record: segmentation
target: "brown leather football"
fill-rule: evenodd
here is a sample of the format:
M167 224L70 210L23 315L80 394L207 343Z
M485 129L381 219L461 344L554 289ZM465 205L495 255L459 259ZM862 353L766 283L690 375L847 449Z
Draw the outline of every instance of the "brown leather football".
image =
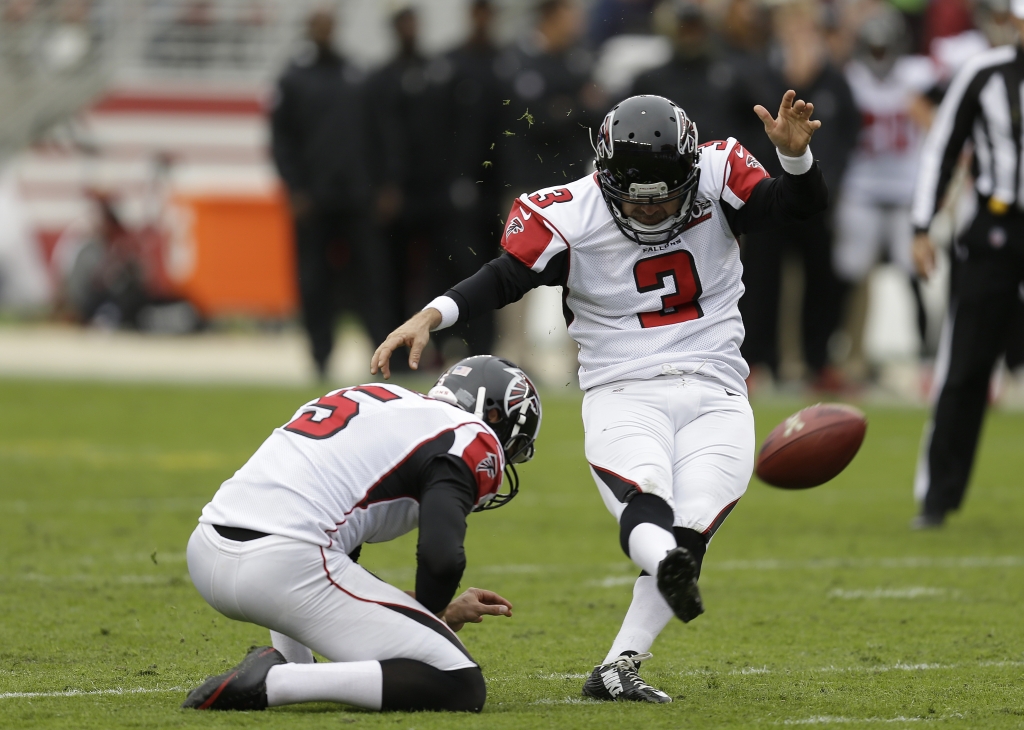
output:
M852 461L864 440L867 424L865 416L859 409L843 404L818 404L804 409L787 418L772 431L762 445L756 461L756 475L770 485L786 489L804 489L820 485L834 478Z

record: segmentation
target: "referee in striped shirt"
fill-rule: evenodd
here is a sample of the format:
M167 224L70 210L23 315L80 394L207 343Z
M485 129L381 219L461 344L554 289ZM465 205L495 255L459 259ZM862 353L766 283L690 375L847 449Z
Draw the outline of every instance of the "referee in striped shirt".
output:
M947 514L960 506L967 487L986 407L990 378L997 359L1009 349L1016 349L1024 290L1024 158L1022 151L1022 97L1024 93L1024 48L1017 44L994 48L972 58L954 78L940 106L922 152L912 215L915 231L913 255L919 275L927 279L935 268L935 250L927 230L939 208L965 145L971 143L977 210L967 230L954 242L950 310L942 333L935 374L938 395L932 419L927 425L915 481L915 493L921 511L911 524L918 529L941 527ZM1011 12L1020 37L1024 39L1024 0L1011 0Z

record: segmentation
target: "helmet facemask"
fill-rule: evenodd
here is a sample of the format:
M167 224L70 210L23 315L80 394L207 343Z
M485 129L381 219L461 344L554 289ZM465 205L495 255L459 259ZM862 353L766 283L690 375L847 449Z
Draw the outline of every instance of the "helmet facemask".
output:
M697 127L677 105L660 97L632 97L614 108L606 117L598 133L597 144L592 143L596 156L597 178L607 205L617 226L626 238L640 245L654 245L666 243L680 234L687 226L699 184L699 156ZM681 201L678 211L655 225L646 225L628 217L622 211L622 204L646 205L670 203L677 200ZM621 121L637 128L637 132L615 129ZM623 105L629 105L625 112L626 119L615 119ZM651 111L648 118L647 106Z
M534 456L534 443L540 428L542 413L536 389L525 373L510 362L489 356L478 356L462 360L443 374L428 395L470 412L488 424L500 443L505 457L505 480L508 485L508 491L496 495L476 507L475 512L499 507L511 500L518 491L520 481L513 465L527 462Z

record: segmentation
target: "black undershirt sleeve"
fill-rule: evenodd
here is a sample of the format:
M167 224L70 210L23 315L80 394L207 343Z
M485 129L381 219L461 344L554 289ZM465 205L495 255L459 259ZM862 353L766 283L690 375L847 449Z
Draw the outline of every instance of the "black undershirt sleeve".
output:
M568 251L563 251L553 257L542 273L537 273L507 252L483 265L479 271L454 286L445 294L459 304L459 322L472 319L488 311L499 309L508 304L519 300L529 291L540 286L564 283L567 273Z
M796 175L784 172L781 177L764 179L753 188L749 198L743 207L736 209L723 200L722 209L731 230L736 235L773 228L796 220L804 220L826 210L829 200L829 192L818 164L814 162L810 170L804 174Z
M449 455L434 458L424 466L420 476L422 480L417 551L416 599L436 615L444 610L456 592L466 566L464 547L467 515L472 511L475 501L477 486L472 474L464 462Z

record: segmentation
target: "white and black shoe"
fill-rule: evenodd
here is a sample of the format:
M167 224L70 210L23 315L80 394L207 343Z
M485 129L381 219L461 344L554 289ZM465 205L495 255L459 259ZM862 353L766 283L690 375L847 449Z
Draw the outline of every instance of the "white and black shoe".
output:
M582 694L593 699L609 701L632 701L658 703L670 703L673 699L665 693L645 683L638 673L642 661L652 658L652 654L648 653L639 654L633 651L625 651L612 663L596 666L582 688Z
M266 685L267 675L272 667L287 663L283 655L271 646L253 647L242 661L226 673L208 678L203 684L189 693L182 707L203 710L265 710L268 704Z
M705 612L697 583L698 571L697 564L690 551L684 547L677 547L669 552L658 566L657 577L657 588L673 611L676 617L685 623L690 621Z

